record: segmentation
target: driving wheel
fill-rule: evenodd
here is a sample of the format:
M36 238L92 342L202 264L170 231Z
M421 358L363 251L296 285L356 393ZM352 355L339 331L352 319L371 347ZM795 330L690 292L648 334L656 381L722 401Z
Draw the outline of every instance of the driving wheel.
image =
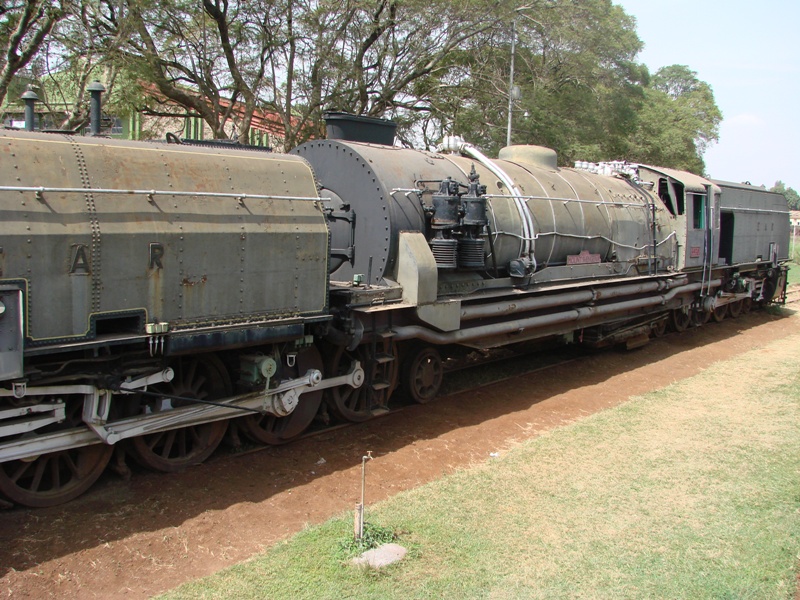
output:
M692 318L691 309L688 307L672 310L670 321L673 329L677 332L682 332L689 328Z
M188 466L201 463L212 454L224 437L228 424L227 419L156 432L131 439L131 451L137 461L149 469L165 472L176 472ZM162 412L193 404L191 399L208 400L220 399L231 394L231 384L224 366L214 354L196 357L181 357L170 365L175 372L172 382L152 386L153 391L187 400L183 401L173 398L163 398L149 399L144 405L146 412Z
M714 309L712 314L715 322L722 322L728 314L728 304L724 304Z
M323 390L310 391L300 395L298 405L289 415L282 417L269 414L263 415L252 415L245 417L238 421L246 435L258 442L272 445L286 443L303 433L312 422L317 413L323 398ZM314 346L301 350L297 355L294 367L285 367L285 371L290 379L302 376L310 369L316 369L323 372L323 362L318 349Z
M365 374L365 380L361 386L353 388L348 385L342 385L329 389L326 398L331 412L345 420L353 422L362 422L372 417L375 409L385 407L391 394L396 386L398 373L395 346L390 339L382 339L376 343L375 356L371 356L372 352L372 344L368 342L362 344L352 352L344 347L334 348L326 365L326 373L333 377L347 374L355 360L360 361Z
M652 326L651 331L653 337L658 338L663 337L666 332L668 324L668 319L664 318L658 321Z
M85 492L100 476L110 460L113 453L113 446L101 443L44 454L34 457L0 463L0 492L10 500L18 504L37 508L53 506L70 501ZM66 418L64 422L42 429L42 433L82 426L82 401L68 401L66 408Z

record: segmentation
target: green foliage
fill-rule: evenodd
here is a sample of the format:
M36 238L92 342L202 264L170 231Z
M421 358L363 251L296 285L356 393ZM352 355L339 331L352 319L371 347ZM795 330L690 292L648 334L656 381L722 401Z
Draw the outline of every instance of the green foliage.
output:
M351 534L349 535L339 543L339 549L346 559L360 554L366 551L397 540L397 536L394 529L389 527L385 527L367 522L365 521L363 535L359 541Z
M4 2L0 7L0 106L2 104L15 76L23 72L40 53L47 41L54 26L66 16L67 9L60 0L25 0L16 2Z
M644 102L637 117L637 124L627 159L633 161L690 171L702 175L705 167L702 156L708 146L718 140L722 115L714 100L713 92L708 84L697 79L696 73L685 66L674 65L660 69L651 79L650 84L644 90Z
M699 80L694 72L681 64L663 68L651 77L646 67L634 61L642 44L635 32L635 20L608 0L579 1L554 0L531 4L515 18L517 35L515 84L521 88L521 99L514 104L512 143L542 145L557 149L560 164L570 164L577 159L597 161L620 158L703 173L704 167L702 156L708 146L718 139L721 116L709 85ZM505 144L510 60L510 31L497 30L491 44L461 56L457 97L443 98L437 105L443 122L451 123L447 132L457 134L493 153Z
M796 251L794 259L793 264L789 264L789 270L787 278L788 285L800 284L800 256L798 256Z
M514 105L512 143L547 145L557 150L562 163L568 163L578 158L597 159L624 154L626 133L632 129L637 107L641 100L641 84L647 70L633 61L642 43L636 34L634 20L619 7L606 0L579 2L572 0L543 0L530 4L516 15L516 66L514 82L521 89L521 97ZM491 153L505 145L511 44L511 28L507 22L504 28L497 28L490 45L464 54L460 70L459 95L443 103L443 120L452 117L451 132L464 137Z
M321 116L328 109L396 119L401 138L417 146L432 147L446 134L458 134L492 154L506 143L512 38L516 43L515 80L522 97L514 103L512 143L546 145L557 150L561 163L619 158L702 172L705 147L717 140L720 117L711 88L686 66L665 67L652 76L635 58L642 47L633 18L611 0L533 0L522 7L511 0L252 0L203 0L199 3L187 0L73 0L37 57L46 68L31 75L36 79L49 78L54 101L76 105L65 121L73 124L85 119L85 84L96 77L110 90L107 96L118 116L136 110L157 116L179 113L202 117L215 136L246 139L257 110L276 113L285 132L285 150L322 131ZM31 0L55 6L59 0Z

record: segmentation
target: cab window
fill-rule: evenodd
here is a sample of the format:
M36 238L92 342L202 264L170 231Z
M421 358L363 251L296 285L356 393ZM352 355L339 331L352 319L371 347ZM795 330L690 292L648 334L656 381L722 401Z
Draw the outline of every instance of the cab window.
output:
M693 227L695 229L705 229L706 213L706 196L698 194L691 194L692 201Z

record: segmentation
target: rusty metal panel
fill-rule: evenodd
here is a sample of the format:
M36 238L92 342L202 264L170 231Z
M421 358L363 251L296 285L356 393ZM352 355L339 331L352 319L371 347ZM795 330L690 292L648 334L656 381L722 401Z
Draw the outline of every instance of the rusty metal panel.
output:
M149 321L168 322L171 329L322 314L327 308L328 231L316 195L316 185L308 165L294 157L229 150L5 132L0 137L0 184L45 188L43 193L1 191L2 232L5 255L3 279L22 278L28 282L29 337L37 341L89 335L93 321L112 314L139 312ZM54 192L46 188L75 188L75 192Z

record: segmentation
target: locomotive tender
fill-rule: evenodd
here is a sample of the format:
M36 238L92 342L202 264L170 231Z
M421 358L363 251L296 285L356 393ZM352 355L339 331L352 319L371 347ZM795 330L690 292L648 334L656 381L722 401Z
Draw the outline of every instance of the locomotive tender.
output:
M306 430L323 404L341 419L361 422L386 407L398 384L418 403L433 399L442 380L443 359L453 348L490 348L534 340L634 347L671 326L678 331L784 298L789 244L788 208L784 197L753 186L714 181L669 169L619 163L558 168L554 151L532 146L508 147L494 160L459 139L446 139L441 153L393 147L379 120L355 119L357 141L334 139L310 141L288 155L180 144L126 142L99 138L12 131L0 132L0 491L12 503L42 507L67 501L86 491L108 465L116 447L118 469L128 454L150 469L171 472L206 459L223 439L229 424L261 443L284 443Z

